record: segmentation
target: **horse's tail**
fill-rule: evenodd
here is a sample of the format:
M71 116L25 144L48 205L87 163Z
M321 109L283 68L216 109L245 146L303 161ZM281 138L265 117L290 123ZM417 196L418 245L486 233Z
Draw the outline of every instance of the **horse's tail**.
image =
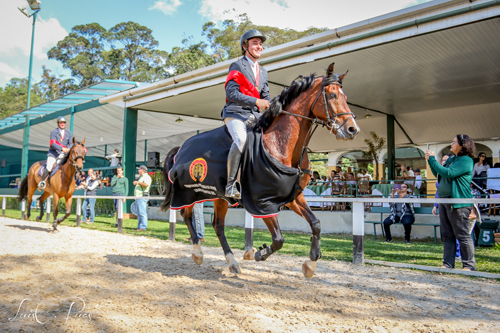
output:
M180 146L174 148L170 151L165 159L163 168L164 184L165 199L163 201L160 206L160 210L164 212L169 209L173 192L173 188L172 184L168 178L168 174L174 164L174 157L179 152Z
M27 198L28 192L28 176L26 176L22 182L21 182L18 194L18 201L20 202L25 199Z

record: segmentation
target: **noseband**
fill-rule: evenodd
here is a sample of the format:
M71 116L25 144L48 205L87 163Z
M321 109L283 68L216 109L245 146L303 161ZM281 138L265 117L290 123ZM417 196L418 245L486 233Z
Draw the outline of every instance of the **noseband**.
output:
M336 114L330 104L327 100L325 88L328 85L337 85L342 88L341 82L334 82L330 84L325 84L326 76L323 76L322 81L322 87L319 93L316 97L310 109L310 113L314 115L313 111L320 96L323 98L325 112L327 119L325 122L317 117L313 118L288 112L284 110L280 110L280 113L309 120L316 126L311 126L306 136L304 144L302 148L301 154L298 166L300 177L305 173L312 175L312 172L308 169L301 169L301 165L307 149L310 139L319 125L326 126L332 134L334 128L337 132L341 128L351 119L355 119L356 117L353 112L344 112ZM338 117L343 115L350 115L341 125L337 125L336 121Z

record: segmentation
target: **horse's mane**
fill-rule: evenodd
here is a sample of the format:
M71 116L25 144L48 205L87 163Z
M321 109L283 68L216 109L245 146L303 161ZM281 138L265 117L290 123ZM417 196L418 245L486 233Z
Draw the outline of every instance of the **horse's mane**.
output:
M299 95L313 86L316 76L314 73L306 77L301 75L292 81L290 85L284 88L280 94L272 99L270 107L258 120L254 127L254 131L266 130L272 123L284 107L291 104L293 100L299 96ZM323 85L329 85L335 82L339 82L341 85L341 81L338 74L333 73L333 74L325 78Z

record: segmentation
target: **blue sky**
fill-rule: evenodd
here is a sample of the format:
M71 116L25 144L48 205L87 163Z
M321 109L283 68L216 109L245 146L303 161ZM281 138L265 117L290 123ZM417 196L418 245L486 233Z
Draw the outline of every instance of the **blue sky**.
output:
M153 30L153 35L160 43L159 48L170 52L172 47L181 45L181 40L192 35L195 42L203 40L201 33L202 25L209 21L220 22L227 18L236 18L239 13L247 13L252 21L258 24L303 30L311 26L335 28L394 11L423 2L427 0L280 0L104 0L87 0L83 1L67 0L42 0L42 9L37 19L35 38L33 76L35 82L39 81L42 70L40 66L45 65L55 73L68 76L69 72L63 69L60 63L47 58L47 51L65 37L75 25L97 22L107 29L121 22L134 21ZM0 0L0 46L0 87L4 87L12 77L28 77L29 56L31 39L31 20L22 15L16 7L27 5L26 0Z

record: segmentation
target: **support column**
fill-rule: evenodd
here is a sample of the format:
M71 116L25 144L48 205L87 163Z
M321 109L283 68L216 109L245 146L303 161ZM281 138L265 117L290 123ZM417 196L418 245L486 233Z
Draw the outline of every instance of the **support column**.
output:
M395 180L396 177L395 162L395 119L393 115L387 115L387 155L388 177L389 180Z
M49 196L46 200L46 223L50 223L51 204L51 199Z
M365 235L364 226L364 202L353 202L352 210L353 228L353 264L364 264L364 233Z
M129 185L129 191L125 196L134 196L134 188L133 181L135 180L136 166L135 168L136 160L137 132L138 110L129 108L125 108L124 111L123 140L123 145L122 164L124 171L124 176L128 179ZM124 210L125 213L130 213L130 206L132 202L131 200L127 200Z
M75 107L73 106L71 106L70 124L70 131L73 136L74 122L74 117Z
M5 217L6 215L6 197L3 197L2 200L2 217Z
M26 114L26 120L24 125L23 144L22 153L21 174L21 180L22 180L27 176L28 170L29 145L29 141L30 121L30 116Z
M144 162L146 166L148 162L147 147L147 139L145 140L144 151Z
M171 209L169 209L169 240L174 241L175 241L175 233L176 215L176 211Z
M76 226L79 227L80 227L81 221L82 207L82 203L81 198L77 198L76 213Z

